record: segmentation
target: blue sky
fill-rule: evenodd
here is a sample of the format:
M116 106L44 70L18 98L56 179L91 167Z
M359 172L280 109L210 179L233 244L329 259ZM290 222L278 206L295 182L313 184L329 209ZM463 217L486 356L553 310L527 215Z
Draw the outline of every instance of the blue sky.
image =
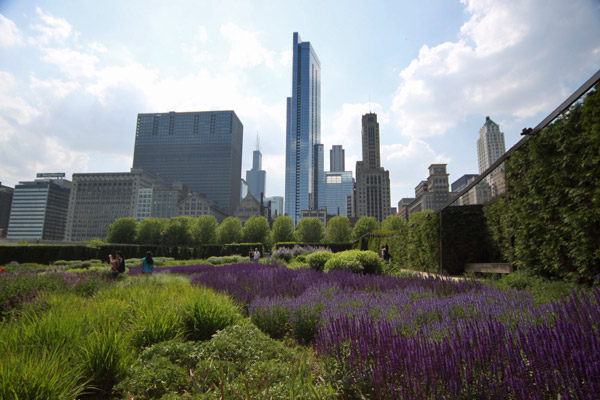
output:
M505 134L507 149L519 140L521 129L535 125L600 68L600 2L596 0L543 0L299 1L58 1L0 0L0 182L10 187L41 172L96 172L129 171L132 161L137 113L179 111L234 110L244 124L243 178L250 167L258 133L269 196L284 195L285 133L285 98L291 95L292 32L296 31L315 48L322 65L322 141L325 146L327 168L330 146L341 143L346 150L346 169L354 171L360 156L360 117L368 111L378 112L381 136L382 166L390 171L393 207L403 197L414 196L414 187L428 175L427 167L433 163L447 163L451 182L465 174L477 173L476 139L487 115L497 122Z

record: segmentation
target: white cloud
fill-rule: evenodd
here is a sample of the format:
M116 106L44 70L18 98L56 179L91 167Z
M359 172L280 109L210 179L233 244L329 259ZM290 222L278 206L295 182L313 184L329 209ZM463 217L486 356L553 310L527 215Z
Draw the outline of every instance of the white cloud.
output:
M41 34L35 38L35 42L40 45L45 45L53 42L60 43L64 43L65 40L70 37L73 32L72 26L64 18L57 18L44 12L41 8L37 7L36 10L41 22L32 26L32 28Z
M390 177L392 189L392 202L397 201L403 197L414 197L414 187L418 184L419 180L425 180L428 175L428 167L432 164L437 163L448 164L452 160L447 155L436 153L429 143L423 140L413 139L407 145L399 144L385 145L381 146L381 163L384 168L390 171Z
M341 106L341 110L334 115L331 123L332 131L322 131L322 142L328 144L343 144L346 149L360 144L361 139L362 119L362 115L370 112L374 112L378 114L378 122L382 124L381 116L383 116L382 110L383 108L380 104L374 103L358 103L352 104L346 103Z
M276 52L263 47L259 41L257 33L245 30L232 23L228 23L221 26L220 31L221 35L231 44L231 50L229 56L229 62L233 65L242 68L253 67L264 63L268 68L274 68L275 64Z
M204 26L200 25L198 28L198 32L194 35L194 39L199 42L202 43L206 43L208 40L208 36L206 28Z
M44 50L45 54L42 58L42 60L48 63L57 65L61 71L71 78L88 78L93 76L95 72L95 65L99 60L98 56L86 54L69 48L48 48Z
M97 41L94 41L88 45L89 48L94 51L98 53L107 53L108 51L108 49L101 43Z
M20 32L15 23L11 20L0 14L0 47L6 47L17 46L23 44L23 39Z
M30 80L30 88L37 92L43 91L58 99L62 99L75 90L79 89L80 85L76 82L72 81L65 81L58 79L41 80L31 75Z
M26 125L39 115L40 111L26 102L22 97L12 97L7 93L17 86L16 80L12 74L4 71L0 71L0 141L6 141L12 137L18 129L17 125L21 126Z
M448 42L432 47L423 46L418 57L400 73L401 83L396 92L392 108L402 133L410 138L420 138L443 134L471 115L507 114L517 118L532 117L541 112L549 112L568 95L565 83L587 73L593 73L600 62L600 53L597 39L600 35L600 16L593 2L585 1L572 3L556 2L549 8L544 0L519 1L503 0L462 0L471 18L462 26L459 39L455 42Z

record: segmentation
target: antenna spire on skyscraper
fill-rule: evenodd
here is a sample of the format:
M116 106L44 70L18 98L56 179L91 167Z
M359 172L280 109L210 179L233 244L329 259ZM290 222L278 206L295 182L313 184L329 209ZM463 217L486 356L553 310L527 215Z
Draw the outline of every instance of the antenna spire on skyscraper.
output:
M257 130L256 146L256 149L254 150L260 150L260 143L259 134Z

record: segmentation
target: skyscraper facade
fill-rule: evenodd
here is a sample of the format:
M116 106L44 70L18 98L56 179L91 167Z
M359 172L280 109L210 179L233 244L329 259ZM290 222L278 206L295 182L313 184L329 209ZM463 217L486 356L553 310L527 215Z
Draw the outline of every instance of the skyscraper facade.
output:
M8 224L9 220L12 201L14 190L15 189L7 186L3 186L0 181L0 237L5 237L7 232Z
M178 181L189 187L190 192L204 195L207 202L227 213L233 213L240 200L240 188L243 134L243 126L234 111L215 111L211 112L195 112L138 114L134 153L133 168L146 170L161 177L169 184Z
M257 142L257 147L253 154L253 160L252 169L246 171L246 181L248 185L248 192L256 199L260 201L261 199L261 194L264 198L265 194L266 171L262 170L262 155Z
M354 187L354 181L351 171L342 171L340 172L335 171L331 172L325 172L325 205L328 215L343 216L348 216L347 201L348 196L352 196Z
M345 172L345 151L341 145L333 145L330 151L330 172Z
M8 239L64 240L69 204L69 197L71 189L71 182L64 179L65 173L56 174L38 174L38 178L34 181L22 182L15 186L7 234Z
M301 217L301 211L314 208L318 208L319 200L316 194L318 190L316 181L319 174L313 170L318 163L315 152L315 145L320 143L321 85L320 62L310 42L302 42L298 33L293 33L293 56L292 97L287 98L286 149L285 206L285 212L297 223Z
M144 191L140 194L140 189L150 189L155 185L164 185L164 181L157 176L140 169L132 169L131 172L101 173L79 173L73 174L73 182L70 199L65 239L69 241L80 241L98 238L105 239L109 226L117 219L127 217L138 217L137 207L141 205L145 207L148 203L140 202L140 195L144 196L151 195L149 191Z
M362 161L356 162L356 205L355 216L358 218L365 216L371 216L376 218L380 222L388 216L391 211L389 172L380 166L380 140L379 125L377 121L377 115L374 113L369 113L362 116Z
M480 175L505 153L505 142L504 133L500 131L498 124L492 121L488 115L484 124L479 132L479 138L477 142L478 165ZM504 180L503 165L502 165L484 179L492 189L492 196L498 196L504 189Z

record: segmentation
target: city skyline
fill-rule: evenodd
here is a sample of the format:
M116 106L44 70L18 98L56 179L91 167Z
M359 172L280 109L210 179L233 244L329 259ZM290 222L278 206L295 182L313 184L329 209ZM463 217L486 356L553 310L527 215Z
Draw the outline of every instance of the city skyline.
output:
M447 163L451 181L477 170L476 136L487 114L503 128L508 149L520 139L521 128L534 126L598 69L600 62L600 10L597 2L585 0L570 3L462 1L430 1L423 4L376 2L372 3L310 2L306 4L252 2L209 2L205 8L190 1L167 7L159 3L113 2L101 5L64 2L1 2L0 9L0 143L4 153L0 161L0 182L8 187L33 178L37 172L62 171L68 173L128 171L132 166L136 117L138 113L235 110L247 132L261 132L263 163L268 179L266 196L284 195L285 97L290 95L291 55L288 38L295 30L311 41L318 52L323 68L321 144L327 149L343 144L348 166L360 159L360 116L371 111L378 114L381 127L381 158L391 178L392 204L412 194L428 164ZM251 169L253 142L244 143L242 171Z

